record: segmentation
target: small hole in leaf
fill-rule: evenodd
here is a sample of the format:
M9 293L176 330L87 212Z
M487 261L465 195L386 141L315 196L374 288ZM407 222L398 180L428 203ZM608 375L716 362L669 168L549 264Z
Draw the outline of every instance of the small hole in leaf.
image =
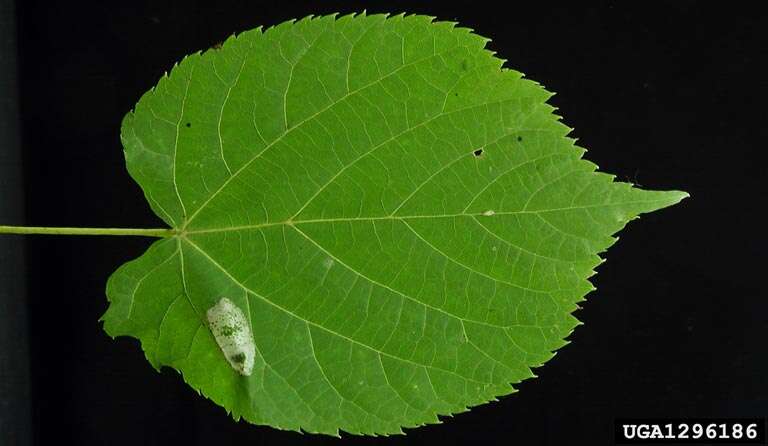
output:
M484 152L482 148L473 151L473 155L476 157L480 157L482 156Z
M188 128L192 127L191 126L191 123L189 122L188 122L184 125Z

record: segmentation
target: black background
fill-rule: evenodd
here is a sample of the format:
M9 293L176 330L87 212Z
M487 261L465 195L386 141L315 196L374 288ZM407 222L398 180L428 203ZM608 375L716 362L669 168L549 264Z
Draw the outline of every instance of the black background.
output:
M768 300L765 293L765 164L757 161L766 149L766 17L732 2L724 9L686 0L660 4L603 2L584 5L528 7L530 2L432 4L408 2L232 2L172 1L88 2L24 0L17 3L19 77L23 171L25 178L26 224L51 226L156 227L161 225L126 172L118 135L121 118L173 63L189 53L210 47L235 32L314 14L357 11L422 13L456 21L494 40L489 44L507 63L559 94L551 100L601 169L650 189L685 189L693 196L679 205L631 222L592 281L597 287L577 315L586 324L575 331L569 344L514 395L398 437L370 438L343 436L351 444L516 444L536 445L609 444L614 417L768 416ZM107 278L119 265L142 254L151 241L140 238L26 236L32 424L34 444L322 444L341 443L333 438L285 432L230 420L223 409L194 393L172 369L154 372L134 339L109 339L97 320L108 307L103 289Z

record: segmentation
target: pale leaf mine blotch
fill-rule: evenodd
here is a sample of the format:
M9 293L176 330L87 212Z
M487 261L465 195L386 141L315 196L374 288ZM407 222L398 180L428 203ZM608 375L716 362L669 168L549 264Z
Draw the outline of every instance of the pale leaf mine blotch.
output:
M249 322L242 310L226 297L222 297L217 304L208 309L206 314L210 330L225 357L234 370L245 376L250 376L253 370L255 354L255 345Z

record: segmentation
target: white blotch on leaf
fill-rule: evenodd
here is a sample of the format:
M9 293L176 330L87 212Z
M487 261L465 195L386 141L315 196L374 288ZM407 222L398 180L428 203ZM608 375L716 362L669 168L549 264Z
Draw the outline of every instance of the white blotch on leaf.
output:
M484 211L482 215L487 216L491 216L495 215L495 211L491 210Z
M206 314L210 330L214 336L222 352L232 368L242 375L250 376L253 370L255 355L255 345L249 322L242 310L226 297L222 297L217 304L208 309Z
M327 258L323 260L323 267L327 269L330 269L334 264L335 263L333 259L329 257L327 257Z

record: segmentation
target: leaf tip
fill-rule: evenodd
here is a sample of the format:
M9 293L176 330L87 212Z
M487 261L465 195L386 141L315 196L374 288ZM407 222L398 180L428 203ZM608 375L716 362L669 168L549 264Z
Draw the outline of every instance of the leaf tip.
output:
M690 193L683 191L671 191L671 193L675 198L675 203L679 203L683 200L691 197Z

